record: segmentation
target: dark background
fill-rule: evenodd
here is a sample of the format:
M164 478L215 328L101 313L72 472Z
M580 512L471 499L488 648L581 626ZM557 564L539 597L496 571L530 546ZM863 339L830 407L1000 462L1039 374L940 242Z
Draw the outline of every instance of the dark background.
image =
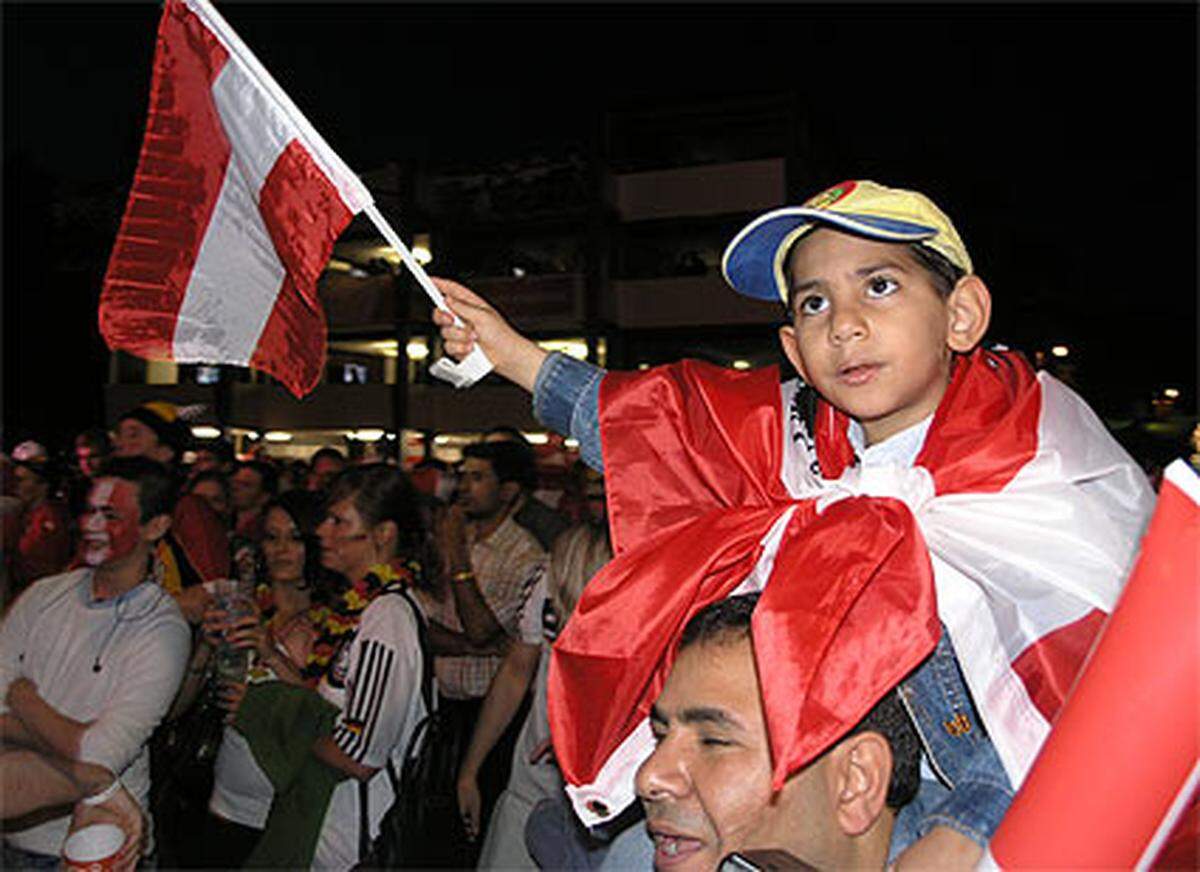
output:
M1194 410L1196 377L1197 14L1195 4L941 5L543 5L255 4L228 2L217 7L347 164L362 172L394 160L478 162L592 136L603 109L685 98L787 91L801 108L811 150L798 158L805 194L852 176L924 190L953 217L995 299L994 338L1025 349L1067 343L1084 396L1108 415L1138 415L1165 386L1183 390L1179 407ZM141 143L159 4L3 4L3 447L32 435L53 446L102 418L102 388L108 364L95 319L100 284Z

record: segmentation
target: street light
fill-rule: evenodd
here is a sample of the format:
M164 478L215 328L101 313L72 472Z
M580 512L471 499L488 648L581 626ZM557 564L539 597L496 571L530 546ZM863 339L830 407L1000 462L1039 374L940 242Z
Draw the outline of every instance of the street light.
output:
M411 252L414 260L423 267L432 261L432 256L430 235L426 233L414 234Z
M1070 351L1068 347L1064 345L1056 345L1051 348L1051 354L1057 358L1065 358L1069 356Z
M1181 394L1180 390L1176 388L1167 388L1163 391L1163 395L1170 400L1175 400L1179 398Z
M413 361L420 361L424 360L428 357L429 351L426 341L422 338L413 338L408 341L406 345L406 354L409 359Z

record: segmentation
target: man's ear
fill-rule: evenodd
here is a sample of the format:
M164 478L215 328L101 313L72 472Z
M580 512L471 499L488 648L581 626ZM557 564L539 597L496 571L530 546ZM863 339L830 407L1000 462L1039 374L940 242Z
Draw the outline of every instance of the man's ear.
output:
M805 367L799 352L798 341L794 327L789 324L779 327L779 338L784 354L805 383L811 384Z
M499 490L499 494L503 503L507 506L517 499L521 491L520 485L514 481L508 481L501 484Z
M961 278L947 298L948 333L947 344L952 351L962 353L970 352L982 339L990 325L991 305L990 291L978 276L972 274Z
M172 519L170 515L166 514L161 514L140 525L141 537L146 541L152 543L156 542L165 536L171 525Z
M834 799L835 816L842 831L849 837L858 837L869 831L884 811L893 765L891 750L886 740L879 733L865 732L851 736L835 748L833 763L836 792Z

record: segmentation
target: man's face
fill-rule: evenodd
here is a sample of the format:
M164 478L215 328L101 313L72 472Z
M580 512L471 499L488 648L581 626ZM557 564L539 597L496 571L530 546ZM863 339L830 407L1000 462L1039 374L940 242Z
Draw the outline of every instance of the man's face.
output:
M482 520L493 518L505 508L501 485L493 470L491 462L481 458L469 457L464 460L459 480L459 499L467 516L473 519Z
M314 463L312 470L313 488L319 490L327 490L336 476L342 471L345 465L342 461L328 456L323 456Z
M113 452L119 457L144 457L164 463L168 463L173 459L174 453L169 447L161 443L155 431L140 421L128 417L118 423Z
M42 499L44 499L48 491L48 487L43 479L34 472L23 465L16 465L14 470L15 486L15 494L23 506L30 506Z
M81 557L86 565L96 567L120 561L133 552L141 542L141 528L137 486L123 479L103 477L95 481L90 491L86 508L80 521L81 535Z
M905 245L868 240L827 229L815 230L797 244L789 259L788 278L792 303L792 325L781 329L783 349L802 377L830 403L861 423L870 443L881 441L932 414L948 385L951 357L948 341L951 310L936 290L927 271L915 259Z
M95 476L99 470L104 458L92 445L85 443L78 443L75 448L76 463L81 473L89 478Z
M219 516L225 517L229 510L229 506L225 491L217 481L207 479L192 486L191 493L205 500Z
M814 854L810 844L816 824L834 825L820 785L823 772L821 759L788 780L778 795L771 792L771 762L756 670L749 640L745 637L697 643L682 650L651 713L656 749L637 771L636 788L646 813L646 826L655 844L655 868L665 870L712 870L732 851L760 848L779 848L805 860Z
M234 508L240 511L252 509L260 505L265 496L263 489L262 478L258 472L250 468L241 468L230 478L230 495Z
M212 451L208 449L202 448L195 451L195 458L192 464L192 471L195 473L211 471L220 471L221 465L220 458Z

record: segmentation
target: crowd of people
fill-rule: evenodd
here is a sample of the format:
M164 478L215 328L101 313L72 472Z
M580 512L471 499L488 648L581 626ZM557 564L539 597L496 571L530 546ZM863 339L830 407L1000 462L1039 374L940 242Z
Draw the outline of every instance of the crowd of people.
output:
M24 442L12 451L5 533L6 616L0 646L6 687L4 745L39 761L28 777L55 771L59 789L24 815L12 816L11 789L24 782L18 769L5 771L5 866L55 865L70 822L67 801L121 784L84 822L108 812L167 868L235 868L246 864L351 868L394 800L393 778L418 723L434 708L442 713L462 769L463 815L453 817L428 859L444 868L473 866L481 854L522 846L525 805L562 790L551 754L529 755L546 737L544 644L607 554L602 476L579 469L550 481L566 490L542 490L537 455L517 429L499 425L465 448L458 465L428 459L407 470L393 463L354 463L335 447L320 448L306 461L283 462L263 456L238 460L224 441L195 442L171 405L151 402L126 412L112 434L93 429L78 435L73 462L61 473L42 445ZM268 760L296 752L273 744L285 715L286 732L316 725L299 762L319 761L326 776L288 787ZM25 690L52 712L42 734L15 693ZM90 753L95 723L114 723L107 754ZM504 823L485 846L482 835L503 792ZM427 657L437 684L432 705L419 692ZM33 736L55 737L60 727L65 741L43 746Z
M850 181L795 209L777 210L748 225L726 252L725 274L740 293L783 301L788 319L779 340L804 381L781 384L774 372L738 373L686 362L641 373L614 373L538 348L467 287L438 282L457 318L435 312L448 353L460 358L481 347L501 375L529 390L540 421L580 443L580 461L556 506L540 500L536 453L515 429L498 426L464 449L459 464L355 464L331 447L300 463L238 458L221 442L193 446L173 407L153 402L126 412L113 432L80 433L71 474L59 478L39 444L16 446L5 518L5 618L0 634L0 725L5 867L51 868L69 831L104 819L126 833L122 864L148 855L162 868L350 868L378 854L419 727L437 712L439 752L451 762L454 811L419 833L421 865L440 868L711 869L736 852L744 868L970 868L980 861L1119 591L1155 499L1150 483L1078 397L1010 352L982 350L992 299L949 220L922 195Z

